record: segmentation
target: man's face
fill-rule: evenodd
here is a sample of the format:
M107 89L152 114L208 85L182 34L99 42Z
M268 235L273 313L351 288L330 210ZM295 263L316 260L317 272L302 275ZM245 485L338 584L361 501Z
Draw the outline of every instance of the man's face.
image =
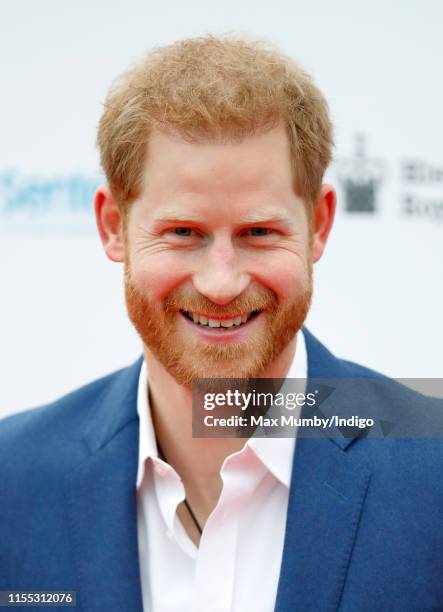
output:
M293 338L307 316L312 290L312 268L309 225L303 201L294 193L288 141L284 128L279 127L266 133L247 138L239 143L191 143L154 131L149 142L144 185L141 195L130 207L126 240L125 285L128 313L146 347L179 383L188 387L195 378L256 377L269 367Z

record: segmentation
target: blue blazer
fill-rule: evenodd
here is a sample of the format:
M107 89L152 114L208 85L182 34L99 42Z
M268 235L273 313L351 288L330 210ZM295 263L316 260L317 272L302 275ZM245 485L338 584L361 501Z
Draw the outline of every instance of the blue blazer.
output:
M77 609L83 612L142 612L137 543L136 495L139 425L136 407L137 387L141 358L135 364L81 388L50 405L8 417L0 422L0 590L71 590L77 592ZM327 432L321 437L301 437L297 440L290 491L284 547L275 611L279 612L340 611L352 612L443 611L443 443L441 438L412 439L329 436ZM360 366L337 359L305 329L309 378L332 377L369 377L378 375ZM377 403L388 410L393 405L426 411L430 400L397 384L391 397L377 396ZM266 559L263 559L263 580L266 580ZM356 407L366 400L355 397Z

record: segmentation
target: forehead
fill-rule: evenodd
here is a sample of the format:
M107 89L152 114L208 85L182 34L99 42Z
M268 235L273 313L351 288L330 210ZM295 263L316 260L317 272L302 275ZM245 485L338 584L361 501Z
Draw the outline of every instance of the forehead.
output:
M283 192L293 190L293 183L290 156L289 141L283 126L279 126L264 133L253 135L236 142L227 141L189 142L179 137L165 134L154 129L149 140L145 169L143 191L159 202L175 193L201 195L226 195L266 193L281 197Z

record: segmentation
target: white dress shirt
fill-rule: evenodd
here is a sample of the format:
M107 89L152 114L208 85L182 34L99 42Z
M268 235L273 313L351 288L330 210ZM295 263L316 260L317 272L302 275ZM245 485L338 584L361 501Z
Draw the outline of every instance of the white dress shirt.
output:
M221 470L223 486L218 503L208 518L198 548L192 542L177 516L177 507L185 498L184 486L178 474L170 465L159 459L148 399L148 372L144 361L140 374L137 405L140 420L139 459L137 479L138 535L141 581L144 612L270 612L274 609L281 564L295 437L275 438L250 437L241 450L228 456L224 461ZM295 357L286 378L307 379L307 359L303 332L298 332Z

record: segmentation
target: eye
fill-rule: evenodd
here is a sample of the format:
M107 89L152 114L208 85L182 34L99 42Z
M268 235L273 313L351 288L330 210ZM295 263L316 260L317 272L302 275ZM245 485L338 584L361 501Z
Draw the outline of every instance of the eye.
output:
M271 229L270 228L260 227L253 227L246 231L248 232L245 233L250 233L251 236L256 237L268 236L275 232Z
M194 247L199 244L202 238L202 234L195 228L184 226L173 226L163 231L163 236L172 247L179 248L185 248Z
M175 235L179 236L188 237L192 235L192 228L186 227L177 227L172 230L172 231Z

